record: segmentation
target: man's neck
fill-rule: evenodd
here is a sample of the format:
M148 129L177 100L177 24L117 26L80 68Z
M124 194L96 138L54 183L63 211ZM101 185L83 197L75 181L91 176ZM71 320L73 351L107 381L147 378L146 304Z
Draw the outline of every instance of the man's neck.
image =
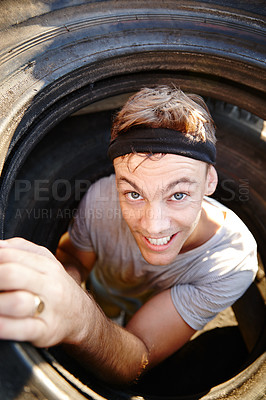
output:
M184 253L188 251L198 247L202 245L212 238L216 234L223 224L225 217L225 213L221 210L210 203L204 200L203 201L203 205L201 215L198 223L196 227L192 233L184 244L180 252L180 253Z

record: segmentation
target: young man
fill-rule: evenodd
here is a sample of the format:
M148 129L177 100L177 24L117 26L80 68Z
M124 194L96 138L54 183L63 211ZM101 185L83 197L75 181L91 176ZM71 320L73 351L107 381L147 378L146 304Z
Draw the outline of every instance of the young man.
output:
M31 341L35 346L49 346L62 342L90 368L106 381L125 384L134 381L143 371L156 365L180 348L196 330L200 329L219 312L232 304L243 294L254 278L257 270L256 243L248 230L235 214L217 202L206 197L214 192L217 184L217 175L215 169L215 132L213 122L203 100L195 95L186 95L179 90L163 86L153 89L144 89L129 99L114 121L109 155L114 165L115 175L101 179L92 186L82 200L77 214L59 245L57 256L66 269L45 249L18 239L2 242L0 256L0 338ZM124 310L128 321L124 329L108 319L120 310ZM80 288L88 278L95 299ZM96 300L105 311L98 307Z

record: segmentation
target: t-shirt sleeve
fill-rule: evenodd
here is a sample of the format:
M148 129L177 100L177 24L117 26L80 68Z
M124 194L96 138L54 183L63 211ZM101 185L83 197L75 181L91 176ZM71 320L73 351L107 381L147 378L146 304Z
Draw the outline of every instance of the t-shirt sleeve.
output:
M82 199L74 216L68 228L68 232L70 237L70 239L74 246L81 250L86 251L94 251L91 238L89 226L90 226L90 220L91 214L90 209L87 205L89 201L90 195L90 191L88 191Z
M101 178L91 185L89 189L82 199L74 216L69 226L68 231L70 239L74 246L83 251L94 251L98 255L105 250L106 241L110 241L110 234L105 234L112 226L114 218L118 200L114 174L107 177Z
M203 284L177 284L171 288L171 295L174 305L178 312L188 325L196 330L200 330L220 312L230 306L239 298L243 295L254 279L257 268L257 259L256 254L252 253L241 263L242 264L237 270L233 271L229 274L223 276L215 281ZM245 268L244 263L248 263L249 269Z

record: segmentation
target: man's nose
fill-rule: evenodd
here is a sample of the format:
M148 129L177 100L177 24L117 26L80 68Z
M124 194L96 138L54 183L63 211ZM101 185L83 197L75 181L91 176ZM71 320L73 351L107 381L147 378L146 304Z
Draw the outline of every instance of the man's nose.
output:
M165 208L159 203L147 203L143 211L143 214L141 220L141 226L144 234L151 237L157 235L166 233L167 234L169 233L170 223L170 219Z

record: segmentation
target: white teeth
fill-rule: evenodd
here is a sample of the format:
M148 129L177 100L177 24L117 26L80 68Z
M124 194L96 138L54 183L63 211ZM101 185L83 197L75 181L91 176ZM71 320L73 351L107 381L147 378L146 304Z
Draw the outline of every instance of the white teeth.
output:
M168 243L170 241L171 237L172 236L166 236L168 237L158 238L160 239L147 238L147 239L151 244L156 245L164 245Z

